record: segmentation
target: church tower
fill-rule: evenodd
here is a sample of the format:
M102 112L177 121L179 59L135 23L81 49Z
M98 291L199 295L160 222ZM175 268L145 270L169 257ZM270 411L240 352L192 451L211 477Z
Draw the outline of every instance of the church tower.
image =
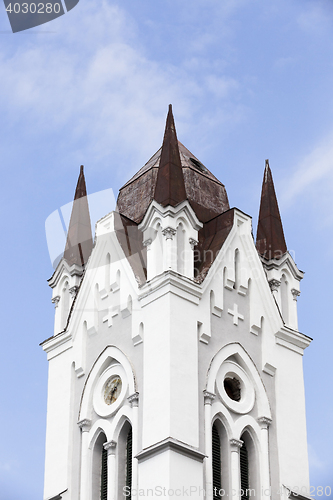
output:
M297 314L299 283L303 276L287 249L271 172L268 161L265 166L256 243L253 239L251 218L237 208L230 208L225 187L177 138L172 110L170 105L162 147L120 190L116 209L98 221L93 245L83 166L80 171L64 255L50 281L56 310L54 335L41 344L49 359L48 401L44 500L109 500L187 497L195 500L232 498L236 500L276 500L309 496L309 484L302 356L311 339L298 331Z

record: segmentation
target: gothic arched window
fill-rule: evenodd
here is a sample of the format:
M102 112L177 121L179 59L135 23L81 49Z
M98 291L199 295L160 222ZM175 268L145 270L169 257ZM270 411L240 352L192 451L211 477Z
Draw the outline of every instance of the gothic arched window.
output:
M222 485L221 480L221 443L219 433L216 425L214 422L212 429L212 457L213 479L213 500L221 499L221 497L219 493L221 489Z
M241 487L241 491L242 495L241 496L242 500L246 500L248 498L249 482L249 461L248 452L245 441L243 441L243 445L240 449L240 469Z
M132 478L132 427L129 421L126 421L123 426L121 430L119 435L117 448L118 466L118 498L125 498L131 500Z
M96 441L93 449L92 464L92 498L94 499L107 500L107 452L108 451L104 450L104 445L107 441L105 434L101 432L98 437Z
M108 479L108 466L107 462L108 458L108 454L107 450L103 448L101 458L101 492L100 499L103 500L107 500Z
M132 427L130 427L130 428L127 435L126 446L126 486L128 491L131 491L132 487ZM127 498L131 499L131 494Z
M260 490L259 481L258 461L258 457L254 440L249 431L245 430L240 438L243 443L242 447L240 449L240 472L242 496L241 495L242 500L249 500L253 497L257 497Z

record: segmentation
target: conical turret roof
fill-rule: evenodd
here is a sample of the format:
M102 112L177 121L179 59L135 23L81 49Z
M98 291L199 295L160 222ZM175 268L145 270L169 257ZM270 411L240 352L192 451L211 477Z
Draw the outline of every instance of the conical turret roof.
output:
M287 252L287 248L280 214L276 195L271 171L268 160L266 160L262 189L259 216L257 232L256 245L258 251L260 255L267 259L275 258L278 259Z
M81 166L75 193L71 216L68 230L64 256L69 265L77 264L81 266L85 265L91 253L93 244L91 228L91 224L88 203L85 179L83 170L83 166Z
M228 197L224 186L177 138L171 106L169 109L164 137L162 146L151 158L120 190L117 202L118 212L136 223L141 222L153 198L164 206L170 205L175 206L182 201L187 199L201 222L206 222L229 209Z
M172 110L172 106L170 104L167 117L164 137L161 152L159 167L157 175L157 179L155 188L154 199L163 206L171 205L172 206L176 206L187 198L186 194L178 143Z

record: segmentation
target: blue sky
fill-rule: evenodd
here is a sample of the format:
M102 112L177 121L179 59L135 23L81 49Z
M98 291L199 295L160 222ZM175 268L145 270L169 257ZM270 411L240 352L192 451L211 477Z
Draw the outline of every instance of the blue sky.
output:
M0 387L1 395L0 500L35 500L42 497L46 407L47 357L38 344L52 334L54 309L46 280L52 273L44 229L45 221L52 212L72 200L81 162L84 166L89 194L112 187L115 196L122 184L142 166L161 145L168 104L172 102L179 139L226 185L230 203L253 216L254 230L256 226L265 158L269 158L276 186L288 247L294 254L299 267L306 272L299 301L299 328L314 339L304 356L311 485L333 486L332 387L332 300L331 293L333 242L333 2L328 0L159 0L81 1L72 11L52 22L26 32L11 34L4 6L0 6L0 139L2 256Z

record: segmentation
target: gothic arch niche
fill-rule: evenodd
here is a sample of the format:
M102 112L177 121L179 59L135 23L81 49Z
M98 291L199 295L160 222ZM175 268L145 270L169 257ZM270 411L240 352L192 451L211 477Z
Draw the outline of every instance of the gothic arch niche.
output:
M281 292L281 311L284 322L287 324L289 323L289 300L291 295L289 282L290 284L290 278L287 272L287 271L284 270L282 275L281 278L281 283L280 288Z
M110 291L111 279L110 281L111 271L111 258L110 253L107 253L105 263L105 289L108 293Z
M185 253L185 229L182 221L178 223L177 230L177 272L181 274L184 274L184 270L185 268L184 264L186 256Z
M68 278L66 275L63 279L60 289L61 291L61 299L60 303L61 307L61 330L65 329L67 322L69 311L69 303L70 299L69 294L69 283Z
M213 290L211 290L210 293L210 313L212 314L214 313L215 301L215 295Z
M240 253L238 247L235 251L234 258L234 280L235 278L234 285L234 289L238 290L240 283L240 270L241 272L240 265Z
M157 259L155 263L155 267L156 271L155 272L156 275L161 274L163 271L163 261L164 257L163 252L163 242L162 227L159 221L156 226L156 230L157 232L155 236L155 240L154 242L156 249L155 247L154 254L155 256L159 255L163 257L161 259Z
M271 419L271 412L269 403L265 388L258 371L252 360L243 347L238 343L230 343L223 347L213 358L208 369L207 378L206 391L215 394L216 384L220 387L223 385L223 380L218 380L218 376L221 368L224 363L233 363L235 370L238 364L239 370L235 375L240 377L245 372L244 385L249 384L247 404L249 409L244 408L239 414L246 414L252 409L253 405L251 402L254 396L253 392L255 392L255 402L258 414ZM234 405L229 401L230 406ZM230 369L228 366L226 372Z
M92 419L92 409L93 407L92 402L95 389L99 382L101 376L108 370L118 366L121 367L123 374L123 378L124 378L122 386L126 389L126 394L129 395L136 393L136 381L132 366L125 354L118 348L114 346L109 346L104 350L96 361L89 374L82 394L79 417L79 421L85 419Z
M104 444L108 441L107 440L105 433L101 430L94 444L92 454L91 479L91 498L94 500L107 500L107 452L104 448Z
M98 330L99 318L98 318L100 306L100 302L99 285L100 284L96 283L94 289L94 325L97 332Z
M262 439L261 420L271 421L271 414L269 402L264 385L257 369L253 362L242 346L237 343L231 343L223 347L212 359L207 376L207 384L205 389L207 394L215 394L210 411L206 413L206 421L205 428L211 432L211 422L222 421L226 433L219 428L221 441L225 439L225 452L228 457L229 468L221 466L227 478L222 486L223 489L239 488L240 461L237 469L234 465L231 467L232 454L236 452L232 448L243 440L245 444L242 453L244 459L245 448L247 452L249 488L254 489L260 493L260 484L269 485L269 455L268 442ZM237 378L240 383L240 394L233 395L232 387L229 396L225 388L225 378ZM207 485L211 482L212 478L207 475L206 480ZM207 447L206 455L212 452ZM230 484L224 487L229 478ZM228 435L228 440L222 436ZM207 436L205 442L209 442Z

